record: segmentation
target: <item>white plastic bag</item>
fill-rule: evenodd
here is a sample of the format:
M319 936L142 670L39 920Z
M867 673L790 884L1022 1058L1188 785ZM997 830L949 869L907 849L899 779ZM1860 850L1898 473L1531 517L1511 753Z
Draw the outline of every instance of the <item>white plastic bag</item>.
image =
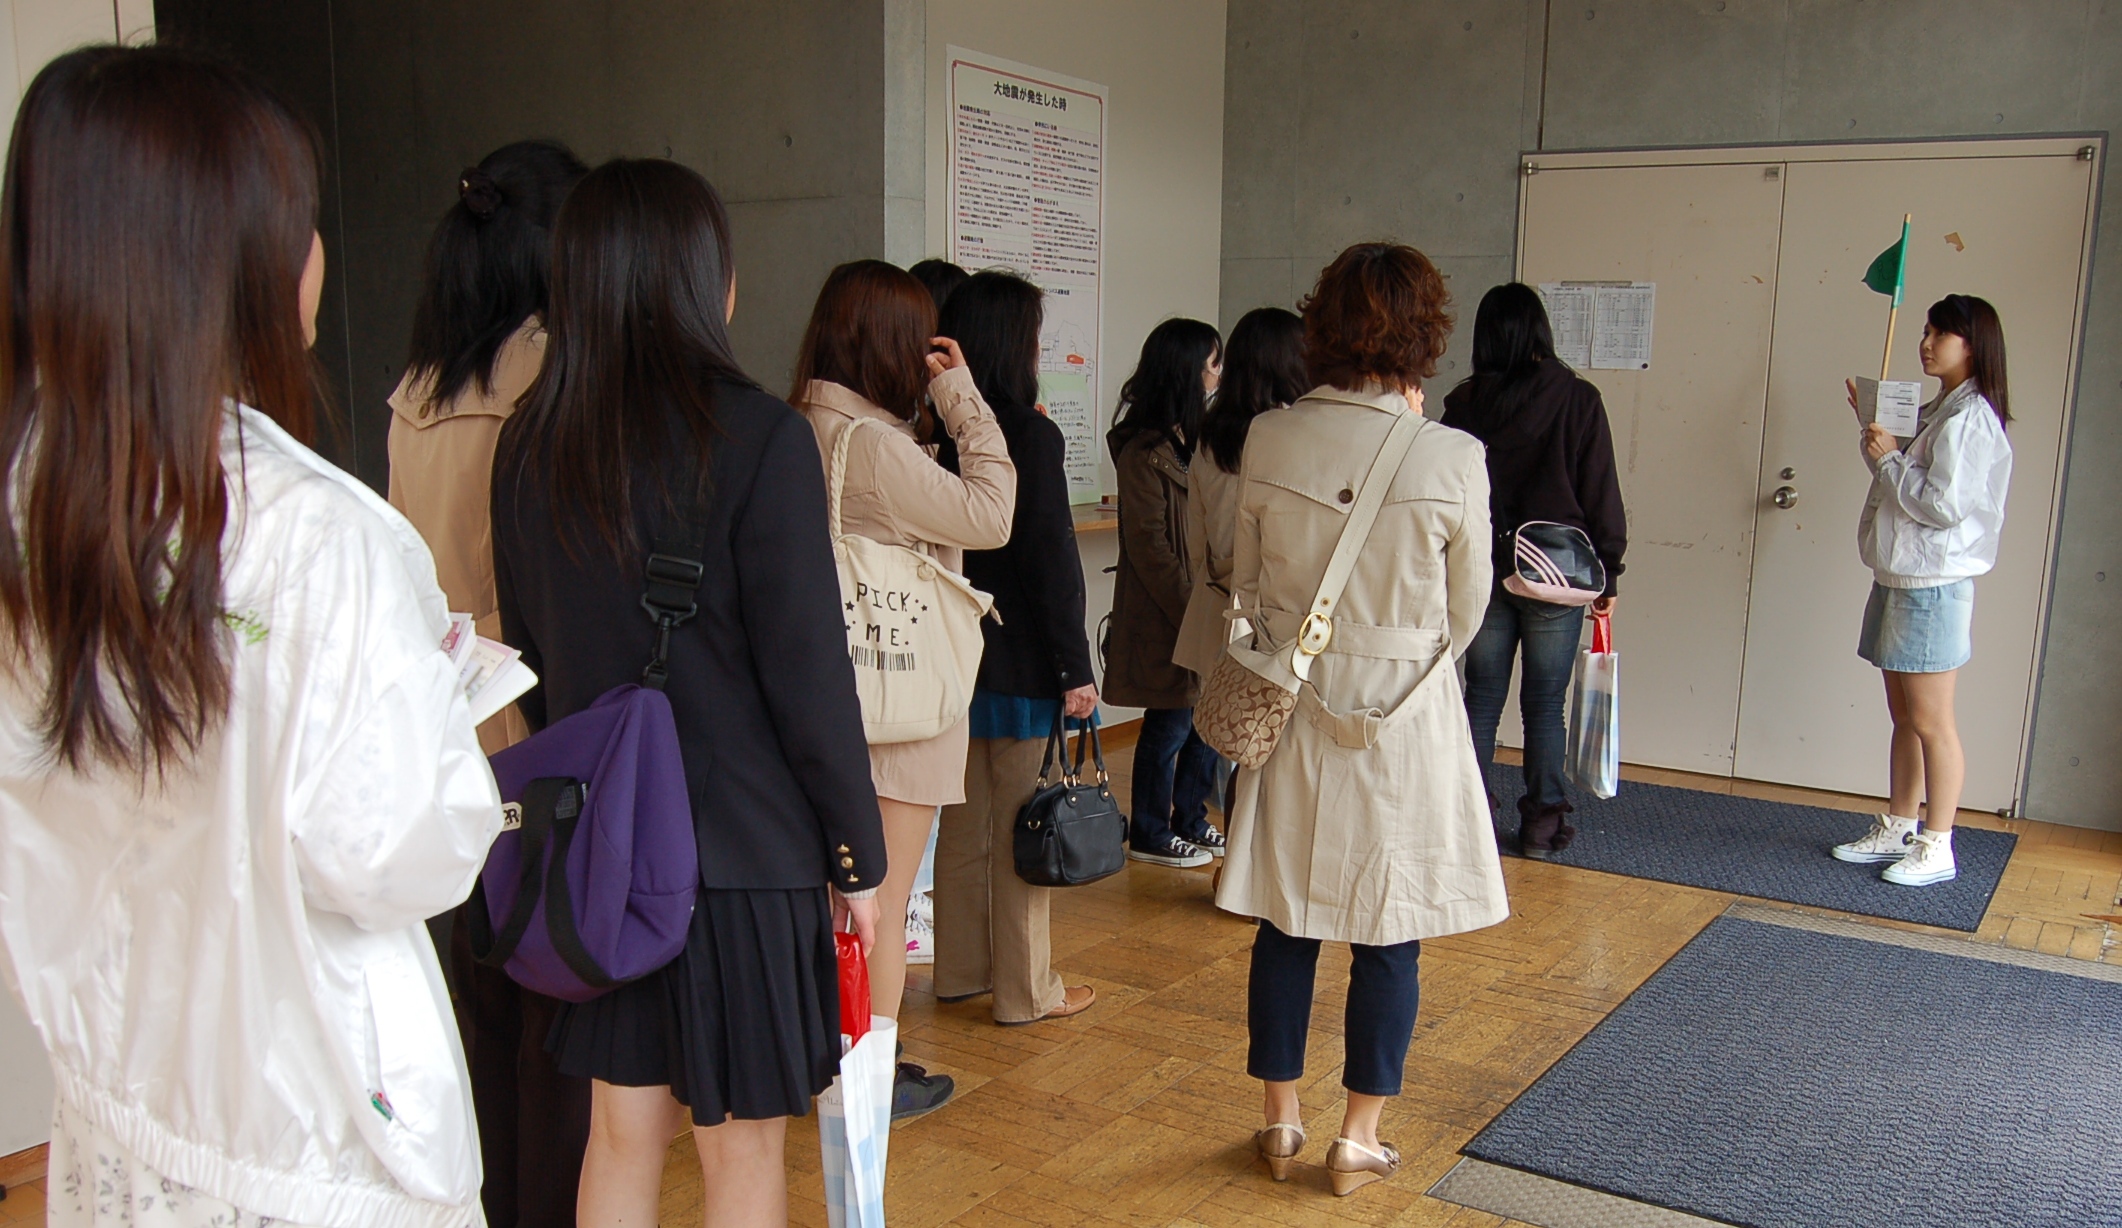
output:
M1618 654L1612 650L1610 614L1593 614L1592 647L1580 653L1575 668L1567 729L1566 774L1569 781L1581 790L1601 800L1615 797L1620 780L1618 677Z
M830 1228L884 1228L884 1203L893 1083L896 1066L896 1021L873 1015L868 1032L846 1049L837 1079L817 1100L825 1201Z

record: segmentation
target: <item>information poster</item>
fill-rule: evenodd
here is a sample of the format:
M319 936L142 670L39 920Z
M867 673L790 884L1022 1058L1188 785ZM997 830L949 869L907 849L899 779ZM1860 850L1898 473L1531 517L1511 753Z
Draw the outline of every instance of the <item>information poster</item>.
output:
M1046 294L1040 358L1041 407L1061 428L1067 443L1067 467L1072 503L1097 502L1101 387L1103 178L1107 91L1104 87L952 46L949 55L948 257L970 271L1004 266L1038 285Z
M1626 281L1570 281L1540 284L1539 290L1548 312L1558 359L1577 369L1646 370L1650 368L1655 308L1655 283Z

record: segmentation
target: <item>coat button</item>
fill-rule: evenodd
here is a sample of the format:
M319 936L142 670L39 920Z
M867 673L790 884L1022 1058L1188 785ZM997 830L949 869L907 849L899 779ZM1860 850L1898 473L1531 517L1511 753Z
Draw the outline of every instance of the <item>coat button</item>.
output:
M1354 496L1354 492L1348 488L1344 488L1338 493L1337 498L1340 503L1345 505L1352 503Z
M842 854L848 854L850 851L850 847L844 844L839 847L837 851Z
M843 856L841 859L841 864L843 868L852 869L855 863L852 857Z

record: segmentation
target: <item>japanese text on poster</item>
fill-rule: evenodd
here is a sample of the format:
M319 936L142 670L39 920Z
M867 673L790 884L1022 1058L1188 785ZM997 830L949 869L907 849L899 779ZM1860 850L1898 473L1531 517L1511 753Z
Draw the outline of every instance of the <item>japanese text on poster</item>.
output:
M948 257L968 270L1005 266L1046 291L1040 362L1041 406L1065 434L1071 501L1094 502L1098 497L1098 408L1102 401L1099 354L1102 317L1102 221L1106 88L989 56L950 48Z
M1549 315L1557 357L1572 367L1580 369L1644 370L1650 367L1655 307L1655 283L1622 281L1567 281L1540 284L1539 290Z

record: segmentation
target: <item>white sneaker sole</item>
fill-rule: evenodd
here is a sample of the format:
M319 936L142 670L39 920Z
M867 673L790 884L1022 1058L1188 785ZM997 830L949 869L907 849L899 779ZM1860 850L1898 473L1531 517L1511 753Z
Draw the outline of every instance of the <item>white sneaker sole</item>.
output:
M1128 857L1132 860L1174 868L1195 868L1210 864L1215 859L1205 851L1190 858L1143 852L1129 848Z
M1888 853L1859 851L1845 845L1834 847L1831 851L1834 858L1847 863L1860 864L1875 864L1900 861L1908 855L1906 851Z
M1901 867L1898 863L1881 873L1882 881L1899 885L1915 887L1926 886L1956 879L1957 871L1956 866L1921 874L1911 872L1901 873Z

